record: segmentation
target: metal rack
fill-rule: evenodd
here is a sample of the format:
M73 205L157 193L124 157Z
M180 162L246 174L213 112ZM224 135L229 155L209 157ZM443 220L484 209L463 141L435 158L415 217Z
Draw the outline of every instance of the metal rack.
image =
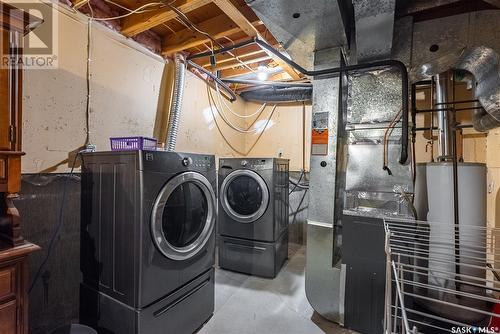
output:
M498 273L500 265L500 229L460 224L457 230L454 225L446 226L441 223L387 218L385 221L387 266L386 271L386 294L384 328L384 333L496 333L500 332L500 314L498 310L500 305L500 277ZM454 234L459 234L460 244L456 247Z

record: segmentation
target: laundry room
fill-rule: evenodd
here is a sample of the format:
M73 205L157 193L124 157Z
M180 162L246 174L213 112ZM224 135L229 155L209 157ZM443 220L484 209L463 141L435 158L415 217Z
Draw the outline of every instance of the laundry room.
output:
M1 23L0 108L0 334L100 334L367 333L500 333L500 248L495 244L500 230L500 1L496 0L73 0L0 0Z

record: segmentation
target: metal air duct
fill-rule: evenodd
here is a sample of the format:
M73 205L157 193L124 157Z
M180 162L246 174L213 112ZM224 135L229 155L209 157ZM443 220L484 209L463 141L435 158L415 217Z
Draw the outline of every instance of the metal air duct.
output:
M342 1L318 0L305 2L300 0L246 0L246 2L253 10L295 62L305 68L312 68L315 51L347 44L349 34L347 21L350 16L343 10Z
M168 126L166 146L167 151L175 151L176 142L180 120L184 91L185 73L185 57L181 54L176 54L174 58L175 66L175 79L173 91L173 95L168 121Z
M474 115L474 128L478 131L484 132L500 126L500 76L499 67L500 57L493 49L483 46L466 48L456 53L450 53L435 60L417 67L412 72L413 81L417 81L428 78L451 69L468 71L474 76L476 83L475 96L479 101L484 110L477 111Z
M270 87L242 92L240 95L244 100L249 101L265 102L278 103L297 102L310 101L312 98L312 86L308 87Z
M358 62L364 62L390 58L392 48L394 24L395 0L353 0L356 34L356 50Z
M438 113L438 124L439 132L438 136L439 152L439 160L451 160L453 150L452 147L453 142L452 137L453 133L452 124L454 121L454 116L451 111L447 110L445 107L447 102L453 101L453 71L447 71L435 76L436 88L436 102L439 107L438 109L442 109Z
M473 74L477 82L475 93L476 97L484 108L484 111L480 111L474 115L474 128L478 131L486 131L500 126L500 88L499 55L493 49L485 47L478 47L465 50L456 68L466 70Z

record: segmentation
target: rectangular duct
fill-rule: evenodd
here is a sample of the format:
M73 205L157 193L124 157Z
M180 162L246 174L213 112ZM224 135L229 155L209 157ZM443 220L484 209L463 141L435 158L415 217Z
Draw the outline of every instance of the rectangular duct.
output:
M357 61L360 63L390 58L392 46L394 21L395 4L395 0L353 0L356 35L356 45Z
M389 125L397 116L401 109L401 77L399 73L391 69L387 69L349 75L348 82L347 120L348 140L347 150L348 156L346 182L346 210L356 212L356 214L378 216L401 216L410 217L411 212L403 197L404 193L411 196L413 192L412 177L410 165L401 165L398 161L401 144L401 123L397 122L395 127L390 136L387 130ZM386 144L388 170L384 170L384 134L388 133Z
M349 33L349 22L345 22L350 16L343 1L321 0L310 1L292 0L246 0L246 2L253 10L295 62L306 68L312 68L314 64L313 55L315 51L340 46L347 44Z
M313 133L323 134L327 138L326 149L315 149L316 145L324 145L323 138L312 139L312 153L310 163L310 180L309 203L307 226L307 246L306 279L305 286L308 299L315 310L325 318L342 324L344 320L344 301L343 297L345 274L345 269L336 257L339 242L341 235L336 219L336 213L339 209L335 204L337 184L339 177L337 172L339 105L339 99L341 87L341 81L339 77L313 80L313 103L312 126ZM341 48L333 48L315 52L315 70L340 66L342 55Z

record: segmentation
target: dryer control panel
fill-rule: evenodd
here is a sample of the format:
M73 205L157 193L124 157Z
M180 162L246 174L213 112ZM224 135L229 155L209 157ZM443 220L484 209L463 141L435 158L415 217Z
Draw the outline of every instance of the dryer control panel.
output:
M273 169L273 159L266 159L250 158L246 159L236 158L229 158L227 159L220 159L219 166L223 168L238 169L262 170L269 169Z

